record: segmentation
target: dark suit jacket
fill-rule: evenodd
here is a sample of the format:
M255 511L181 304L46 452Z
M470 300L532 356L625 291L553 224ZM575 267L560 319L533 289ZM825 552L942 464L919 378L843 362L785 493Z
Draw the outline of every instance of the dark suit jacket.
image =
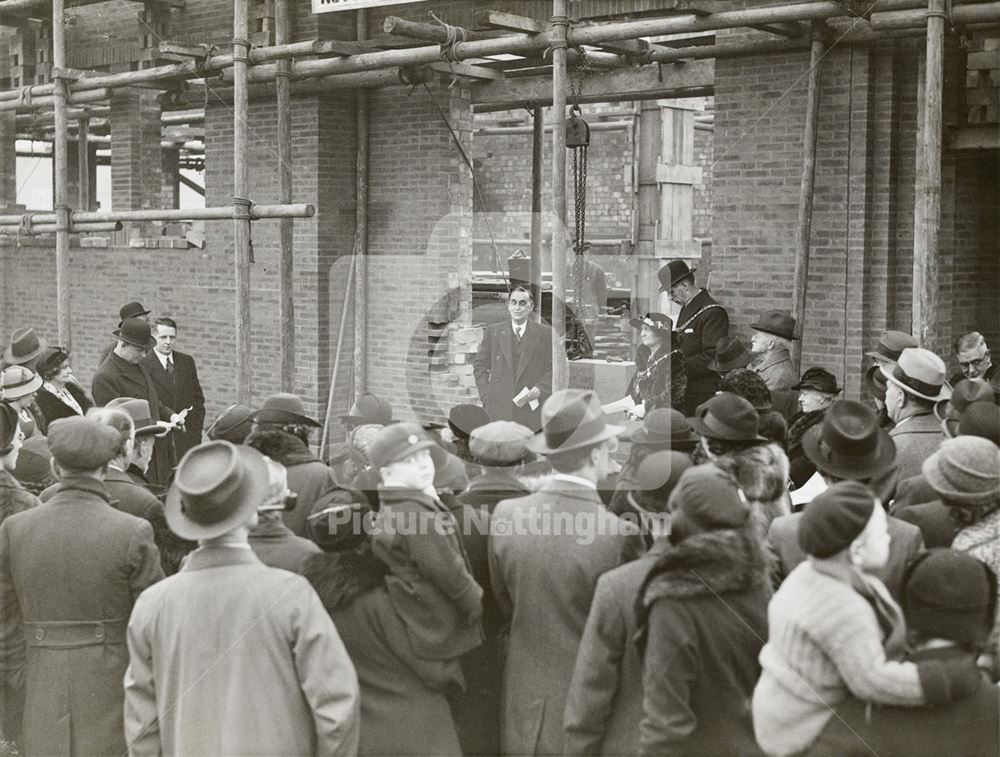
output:
M949 508L938 500L908 507L899 513L898 518L903 521L916 525L921 531L927 549L939 547L949 547L961 528L949 515Z
M117 397L130 397L148 400L154 418L168 421L173 413L169 406L161 402L155 384L143 363L131 364L112 352L104 362L92 380L92 393L97 406L103 406ZM156 485L166 486L169 482L175 460L171 433L164 437L156 439L153 456L147 472L149 480Z
M688 384L685 411L687 416L694 416L697 405L712 396L718 388L719 376L707 367L714 360L716 342L728 335L729 323L727 311L703 288L680 310L676 326L680 339L680 346L687 360Z
M771 523L764 545L764 550L771 560L770 571L772 585L775 590L793 569L808 557L800 547L798 541L798 524L803 514L795 513L777 518ZM883 582L896 600L900 601L902 594L902 583L906 566L925 546L919 528L893 517L888 517L888 529L891 541L889 559L886 566L873 574Z
M550 327L529 320L526 325L519 356L515 354L514 337L510 320L506 319L501 323L484 328L484 335L473 362L475 379L483 406L491 420L511 420L537 431L541 428L540 405L552 392L552 346L553 333ZM541 391L538 410L532 410L527 404L520 408L516 407L511 399L525 387L532 388L537 386Z
M164 403L177 411L191 407L185 422L186 431L177 431L172 434L176 456L178 460L191 448L201 443L205 416L205 401L198 377L194 359L189 355L175 350L172 354L174 365L173 378L166 372L156 354L151 350L144 359L144 363L155 385L159 396Z
M36 393L35 402L43 415L47 425L58 419L77 415L76 411L53 394L48 391L44 386ZM66 388L72 397L76 400L84 414L93 404L82 388L73 383L67 383Z

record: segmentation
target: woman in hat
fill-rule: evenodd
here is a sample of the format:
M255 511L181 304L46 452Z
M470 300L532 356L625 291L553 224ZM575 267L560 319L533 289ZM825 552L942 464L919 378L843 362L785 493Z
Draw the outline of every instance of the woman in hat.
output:
M800 411L792 418L788 431L787 443L788 455L791 466L790 477L795 487L801 487L815 474L816 468L803 451L802 440L806 432L815 425L822 423L828 409L843 389L838 386L836 377L826 369L819 367L811 367L804 372L800 381L792 388L799 391L799 401Z
M47 427L44 417L34 402L37 391L42 385L42 379L31 370L16 364L5 369L0 374L0 400L16 411L21 431L26 439L38 434L44 435Z
M76 381L70 363L68 350L62 347L47 347L39 356L36 365L37 371L43 382L36 397L36 403L48 424L57 419L74 415L85 415L93 403Z
M683 411L686 393L687 377L686 361L683 352L674 344L672 320L664 313L648 313L641 319L631 319L629 324L640 330L641 347L636 359L638 370L630 383L629 393L636 406L632 414L639 420L652 410L660 408L673 408ZM643 352L649 355L644 361Z
M39 504L38 499L32 494L25 490L13 475L24 440L24 434L20 431L16 410L0 402L0 524L9 516Z

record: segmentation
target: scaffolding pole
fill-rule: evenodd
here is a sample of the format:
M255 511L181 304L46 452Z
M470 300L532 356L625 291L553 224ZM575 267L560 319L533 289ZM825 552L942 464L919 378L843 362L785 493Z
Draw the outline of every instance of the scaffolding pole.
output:
M532 110L532 163L531 186L531 232L530 285L536 313L541 313L542 299L541 291L542 275L543 233L542 214L543 158L545 124L544 123L544 108L538 106Z
M59 345L72 352L71 305L69 258L70 208L68 204L67 192L68 174L66 102L64 0L52 0L52 55L54 86L54 115L55 133L53 142L54 164L54 200L56 243L55 253L57 301L57 324Z
M279 313L280 335L279 350L280 356L279 384L282 392L293 393L295 388L295 336L293 228L291 219L280 219L279 223ZM279 202L283 204L290 203L292 198L291 113L290 71L291 61L285 58L278 61L275 82L275 90L277 117L277 146ZM275 46L289 44L291 37L290 0L277 0L275 7Z
M233 107L234 192L233 201L235 288L236 352L236 376L237 402L247 405L251 404L251 286L251 227L248 160L248 53L250 47L248 13L248 0L234 0L233 41L234 100Z
M77 154L78 190L77 207L83 211L89 211L91 199L90 184L90 150L88 142L89 132L89 118L84 115L77 119Z
M551 313L552 325L555 335L552 345L552 390L556 391L568 388L568 366L565 349L566 330L565 291L566 205L566 116L567 94L566 51L570 24L567 12L567 0L553 0L551 27L553 113L552 146L552 308Z
M353 258L355 270L354 317L354 339L353 350L354 356L353 401L357 400L367 389L367 281L369 178L369 94L363 89L358 89L356 96L356 134L357 144L356 167L356 219ZM359 8L356 19L357 41L367 40L367 11Z

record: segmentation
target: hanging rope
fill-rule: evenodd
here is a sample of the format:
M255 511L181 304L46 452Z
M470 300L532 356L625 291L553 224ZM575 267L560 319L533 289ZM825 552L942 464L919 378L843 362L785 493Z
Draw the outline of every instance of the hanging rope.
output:
M449 24L441 19L432 11L428 11L428 15L444 28L447 36L445 42L441 43L441 56L450 63L454 63L460 60L457 54L455 47L459 42L464 42L467 38L467 34L464 28Z

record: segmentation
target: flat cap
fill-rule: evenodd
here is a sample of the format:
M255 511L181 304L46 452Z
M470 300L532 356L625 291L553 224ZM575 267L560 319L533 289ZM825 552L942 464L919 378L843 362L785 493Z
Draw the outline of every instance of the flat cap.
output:
M121 436L117 430L101 423L81 416L74 416L53 421L48 430L49 450L60 466L71 470L88 471L97 469L109 462L117 455L121 447Z

